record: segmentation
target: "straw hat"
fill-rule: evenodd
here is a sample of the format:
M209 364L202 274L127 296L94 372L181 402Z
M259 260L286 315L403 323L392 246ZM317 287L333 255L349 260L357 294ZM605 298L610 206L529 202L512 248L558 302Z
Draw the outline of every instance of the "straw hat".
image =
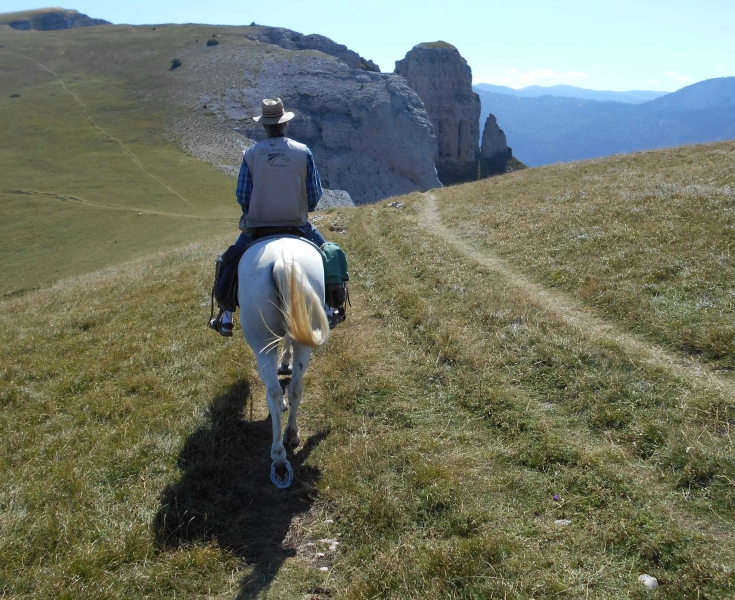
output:
M294 112L285 112L281 98L274 99L264 99L262 102L261 116L253 117L254 121L265 125L285 123L291 120L294 116Z

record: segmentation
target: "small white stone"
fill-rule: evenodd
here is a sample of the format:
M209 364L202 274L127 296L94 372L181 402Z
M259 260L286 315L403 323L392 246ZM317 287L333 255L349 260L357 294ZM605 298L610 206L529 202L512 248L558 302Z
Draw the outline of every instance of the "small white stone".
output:
M339 542L335 541L330 545L329 550L334 552L335 551L337 550L337 546L339 545Z
M561 527L565 527L571 524L571 520L567 519L558 519L554 521L554 525L557 526Z
M315 544L310 542L305 544L305 547L310 549L315 548Z
M320 552L321 553L316 553L316 555L315 555L317 559L322 558L326 555L325 554Z
M324 538L319 540L319 543L330 545L335 543L338 540L329 538Z
M334 522L334 520L332 519L326 519L325 522L327 525L333 524Z
M656 578L647 574L642 574L638 577L638 581L642 583L648 590L654 590L659 586L658 582Z
M329 570L329 568L325 566L324 567L320 567L319 570L323 572L328 572Z

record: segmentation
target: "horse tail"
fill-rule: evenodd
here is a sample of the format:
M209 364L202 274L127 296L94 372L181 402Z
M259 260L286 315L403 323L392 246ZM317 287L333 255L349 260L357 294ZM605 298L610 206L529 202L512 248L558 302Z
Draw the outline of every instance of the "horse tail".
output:
M313 348L324 344L327 340L329 333L329 323L321 301L319 297L307 280L300 265L285 257L276 261L273 268L273 276L281 297L281 308L287 335L294 341Z

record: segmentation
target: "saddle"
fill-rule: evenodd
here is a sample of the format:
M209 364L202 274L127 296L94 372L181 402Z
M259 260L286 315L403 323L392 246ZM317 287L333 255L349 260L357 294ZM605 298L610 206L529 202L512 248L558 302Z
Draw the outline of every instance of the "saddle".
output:
M215 260L215 275L211 295L211 309L208 323L210 327L216 329L217 324L221 321L224 311L235 311L238 305L238 264L244 252L255 242L268 237L280 237L291 236L300 238L319 250L323 258L325 277L325 302L332 310L329 320L331 329L346 319L345 301L351 306L347 284L349 278L345 253L335 243L327 242L320 248L307 239L302 231L295 227L265 227L256 229L253 233L251 243L244 247L231 246ZM219 309L219 314L213 319L215 300Z
M284 226L279 227L265 227L255 228L251 236L253 242L266 237L275 237L292 236L304 238L305 234L298 227Z

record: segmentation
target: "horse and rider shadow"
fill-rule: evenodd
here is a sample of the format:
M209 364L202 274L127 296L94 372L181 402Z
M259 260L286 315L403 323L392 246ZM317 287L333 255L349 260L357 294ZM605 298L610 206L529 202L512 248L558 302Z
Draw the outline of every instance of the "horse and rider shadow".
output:
M205 423L189 437L179 457L179 465L183 472L179 481L167 487L161 494L159 508L154 519L153 528L160 549L170 549L196 542L216 541L219 546L232 552L253 567L253 571L243 583L237 598L250 598L269 586L286 559L296 555L294 543L286 540L293 518L309 511L317 495L315 486L321 472L315 467L304 464L309 455L328 434L327 430L315 434L290 458L294 473L294 483L287 489L278 489L272 485L269 476L272 429L269 416L262 420L253 420L253 401L248 383L240 380L211 403Z

